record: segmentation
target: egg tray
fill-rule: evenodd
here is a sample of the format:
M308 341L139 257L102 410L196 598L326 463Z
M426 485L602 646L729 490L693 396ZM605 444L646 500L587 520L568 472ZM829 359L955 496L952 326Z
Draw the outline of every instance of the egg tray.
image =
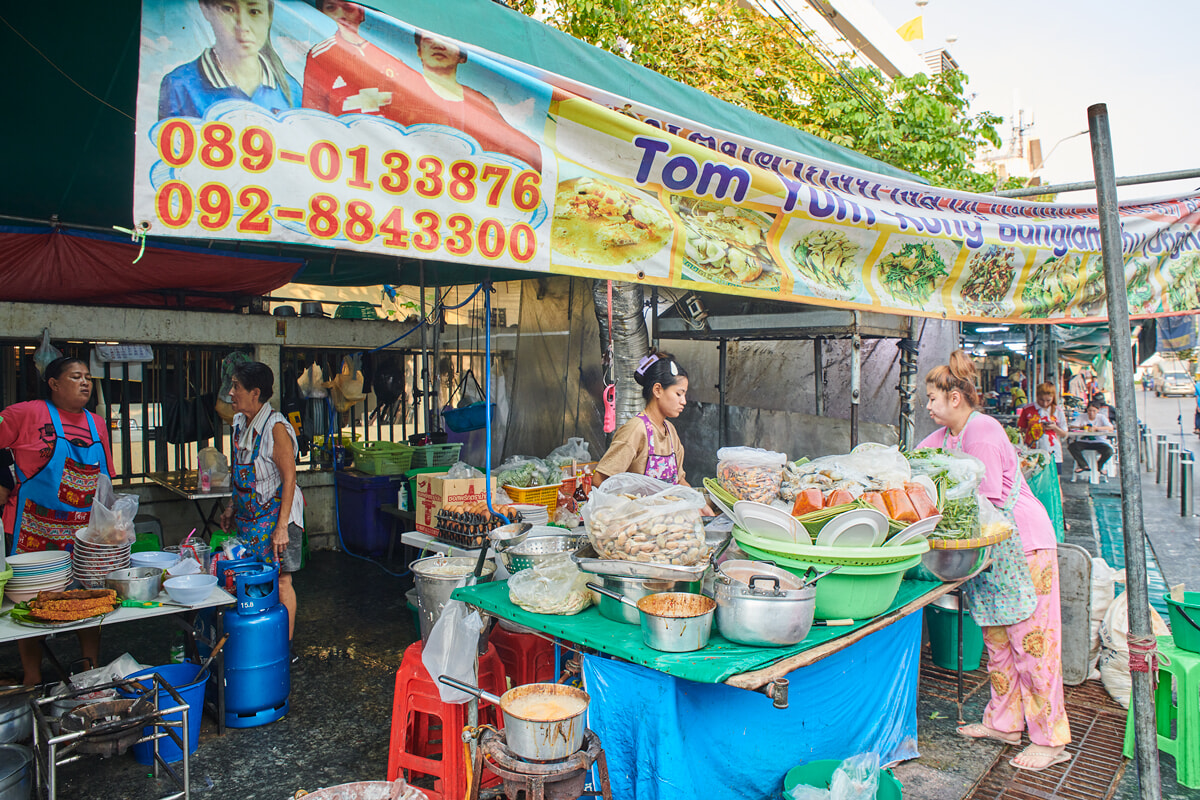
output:
M438 512L435 517L437 538L459 546L477 549L488 543L488 534L491 530L505 523L498 515L487 516L478 514L454 512L443 510Z

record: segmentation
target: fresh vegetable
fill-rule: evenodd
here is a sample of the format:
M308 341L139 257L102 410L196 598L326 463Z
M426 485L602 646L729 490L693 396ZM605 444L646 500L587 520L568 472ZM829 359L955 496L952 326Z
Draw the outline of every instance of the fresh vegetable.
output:
M896 298L919 308L929 302L938 279L949 275L949 270L932 242L913 243L904 243L898 252L885 254L877 263L878 273L886 289Z
M918 521L919 517L906 492L901 489L889 489L882 492L882 497L887 510L887 516L892 519L911 523Z
M812 488L797 492L791 515L798 516L824 508L824 499L822 493L819 489Z
M871 491L863 493L859 499L865 501L886 515L888 511L880 492Z

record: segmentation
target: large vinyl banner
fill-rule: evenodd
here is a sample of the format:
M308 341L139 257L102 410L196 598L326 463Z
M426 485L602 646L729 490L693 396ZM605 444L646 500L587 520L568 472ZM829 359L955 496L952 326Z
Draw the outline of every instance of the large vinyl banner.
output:
M1101 319L1106 313L1098 218L1094 206L1032 203L956 193L862 172L763 145L749 131L723 132L668 110L648 108L339 0L143 0L134 215L155 236L290 242L417 258L588 276L918 315L1023 320ZM1121 207L1127 290L1133 315L1171 314L1200 308L1200 195Z

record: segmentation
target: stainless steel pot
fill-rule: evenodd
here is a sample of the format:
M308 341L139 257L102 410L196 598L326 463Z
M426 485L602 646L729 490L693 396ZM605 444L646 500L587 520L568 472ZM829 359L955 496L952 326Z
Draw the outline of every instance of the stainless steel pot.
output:
M32 711L29 700L30 696L26 691L0 699L0 743L7 743L28 740L32 736L33 724Z
M771 575L754 574L744 583L720 577L714 582L714 597L716 604L716 622L719 632L728 640L745 645L765 647L774 646L790 646L803 641L811 629L815 608L816 587L811 585L798 589L782 589L779 579Z
M635 602L594 583L587 583L588 588L638 610L643 643L652 649L667 652L689 652L703 649L709 641L716 604L713 599L699 594L672 592L650 594Z
M435 622L440 616L454 589L466 582L473 571L476 559L469 557L454 557L433 556L416 560L411 564L417 595L418 614L422 641L426 641ZM486 582L490 580L496 568L494 563L485 563L479 582Z
M567 758L582 748L585 727L584 717L591 697L584 691L573 687L557 684L535 683L512 688L499 697L483 690L441 674L437 680L499 706L503 715L505 743L518 757L534 761L557 761Z
M32 771L33 751L28 747L16 744L0 744L0 800L28 800L32 795Z
M679 592L693 594L699 594L702 581L669 580L661 581L605 575L600 575L603 587L635 602L651 594L663 592ZM602 593L599 605L599 613L608 619L633 625L640 625L640 615L636 607L630 607Z
M925 568L940 580L945 581L958 580L967 576L974 572L987 556L989 548L985 546L980 548L960 549L931 549L922 555L922 563Z
M127 599L142 602L149 602L154 600L162 590L163 578L163 570L149 567L136 567L117 570L107 573L105 580L106 587L116 590L118 596L122 599Z

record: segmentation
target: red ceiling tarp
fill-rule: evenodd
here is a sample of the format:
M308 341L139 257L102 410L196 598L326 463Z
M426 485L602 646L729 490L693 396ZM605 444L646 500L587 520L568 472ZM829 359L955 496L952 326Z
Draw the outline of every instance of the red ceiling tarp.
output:
M304 264L300 259L239 255L180 245L148 244L140 260L134 265L140 246L124 237L73 230L0 226L0 300L31 302L63 302L135 305L176 305L181 292L232 296L239 295L261 296L291 281ZM191 296L187 305L230 306L229 300Z

